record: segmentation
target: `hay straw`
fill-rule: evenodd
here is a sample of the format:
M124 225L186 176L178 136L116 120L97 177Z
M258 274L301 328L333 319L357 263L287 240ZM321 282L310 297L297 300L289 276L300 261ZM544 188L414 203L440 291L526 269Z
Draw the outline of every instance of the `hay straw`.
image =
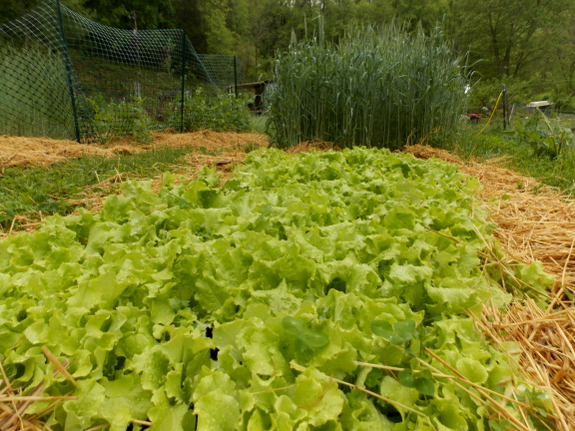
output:
M301 142L295 146L286 149L285 152L288 154L297 154L305 152L309 152L312 150L322 151L335 150L340 152L341 148L335 146L331 143L319 140L315 140L311 141L307 141Z
M266 147L270 144L267 136L257 133L216 132L207 130L196 132L179 134L157 133L151 146L176 148L185 147L205 148L205 151L213 153L220 152L228 152L243 151L248 147L256 148L261 147Z
M477 177L484 188L477 195L490 208L490 220L499 227L493 232L507 254L507 261L514 260L527 263L541 261L546 271L557 276L557 282L553 288L550 304L546 310L541 310L534 300L528 297L512 303L503 311L492 305L486 305L482 316L475 319L496 345L506 341L516 341L521 347L521 353L518 363L532 382L550 394L556 413L556 429L562 431L575 430L575 338L575 304L573 300L575 292L575 200L563 196L558 190L538 184L533 178L525 177L502 167L507 160L498 159L487 164L474 161L466 162L448 152L421 145L406 147L405 151L423 159L433 157L456 164L463 172Z
M238 151L250 146L255 148L268 145L268 137L257 133L247 133L201 131L197 132L178 134L158 133L154 135L154 141L150 144L130 144L124 141L120 141L105 145L97 144L80 144L74 141L37 138L0 136L0 171L6 167L27 166L47 166L53 163L81 157L85 155L107 157L113 157L119 154L132 154L160 148L176 148L187 147L204 148L207 152Z
M67 380L71 382L74 386L78 386L75 380L68 372L65 366L61 364L48 348L42 345L41 350L43 353L50 361L60 373L64 375Z
M63 396L41 396L44 387L44 383L39 384L27 395L23 395L24 387L14 390L12 384L9 380L1 363L0 364L0 369L2 376L0 396L0 431L13 431L38 430L51 429L46 425L40 419L52 411L59 402L69 400L77 400L77 397L70 396L73 391ZM54 378L58 373L62 373L67 380L75 384L74 380L67 370L72 361L67 361L59 362L46 346L42 346L42 351L55 368L53 374ZM40 412L28 415L27 416L26 411L35 401L53 401L49 405Z
M8 137L2 136L0 139L0 169L19 166L47 166L54 163L81 157L85 155L107 157L112 157L118 154L131 154L141 151L139 148L126 145L119 145L108 148L100 145L83 145L73 141L57 140L42 138Z

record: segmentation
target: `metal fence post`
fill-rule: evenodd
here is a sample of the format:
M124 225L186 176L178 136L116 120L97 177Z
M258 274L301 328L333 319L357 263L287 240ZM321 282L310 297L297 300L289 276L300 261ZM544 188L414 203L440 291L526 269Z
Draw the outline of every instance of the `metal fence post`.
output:
M235 96L237 99L238 95L238 91L237 72L237 58L234 54L234 82Z
M75 96L73 87L72 76L72 66L68 50L67 42L64 30L63 21L61 11L60 0L56 0L58 21L59 21L59 29L62 42L63 52L69 89L72 107L74 118L74 122L76 138L77 142L80 142L81 138L79 127L78 119Z
M183 133L184 129L184 124L185 94L185 80L186 60L186 56L187 38L185 30L182 30L182 66L181 73L182 77L181 86L181 124L180 133Z
M503 97L502 96L503 106L503 127L505 131L507 128L508 123L507 114L507 101L506 86L504 83L502 91Z

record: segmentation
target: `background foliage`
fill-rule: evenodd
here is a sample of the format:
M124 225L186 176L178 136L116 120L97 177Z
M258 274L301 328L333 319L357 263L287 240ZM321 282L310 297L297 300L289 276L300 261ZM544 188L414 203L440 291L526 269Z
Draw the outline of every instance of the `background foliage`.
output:
M67 6L104 24L127 29L184 28L199 53L216 54L237 54L245 67L248 79L256 79L262 75L270 75L272 68L271 61L277 50L284 51L288 48L293 31L298 39L302 39L308 26L313 26L317 16L321 15L325 21L326 41L338 41L346 29L355 24L387 23L394 19L404 23L412 31L420 22L425 32L430 32L438 23L442 23L446 34L453 39L459 52L470 51L477 79L528 80L537 73L539 86L531 86L530 95L552 96L569 101L575 94L575 2L568 0L488 0L481 2L470 0L321 0L106 0L63 0ZM3 0L0 5L0 22L16 18L37 4L38 0Z

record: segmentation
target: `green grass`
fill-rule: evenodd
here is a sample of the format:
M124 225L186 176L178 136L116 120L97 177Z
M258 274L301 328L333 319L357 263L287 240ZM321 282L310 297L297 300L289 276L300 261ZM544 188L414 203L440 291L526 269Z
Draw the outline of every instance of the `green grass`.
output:
M195 150L191 148L165 148L132 155L122 155L112 158L89 156L54 164L49 167L6 168L0 178L0 230L7 230L11 227L18 227L18 222L13 222L16 215L24 215L33 221L54 213L66 214L71 213L83 203L72 204L67 200L82 199L86 194L86 188L114 175L123 174L121 179L151 178L165 171L177 172L186 170L186 164L180 160L186 154Z
M571 115L566 115L568 116L562 116L556 120L564 127L567 127L573 129L575 129L575 116Z

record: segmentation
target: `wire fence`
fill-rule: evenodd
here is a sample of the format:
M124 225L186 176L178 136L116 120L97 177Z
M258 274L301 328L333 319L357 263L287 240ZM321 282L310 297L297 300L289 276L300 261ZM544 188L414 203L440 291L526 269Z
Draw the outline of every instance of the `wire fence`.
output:
M234 87L238 83L239 66L234 56L198 55L183 30L125 30L113 28L96 23L60 4L59 0L45 0L35 9L23 17L0 26L0 134L20 136L39 136L88 142L92 140L127 135L140 128L182 131L185 123L186 99L202 86L201 94L208 95Z

